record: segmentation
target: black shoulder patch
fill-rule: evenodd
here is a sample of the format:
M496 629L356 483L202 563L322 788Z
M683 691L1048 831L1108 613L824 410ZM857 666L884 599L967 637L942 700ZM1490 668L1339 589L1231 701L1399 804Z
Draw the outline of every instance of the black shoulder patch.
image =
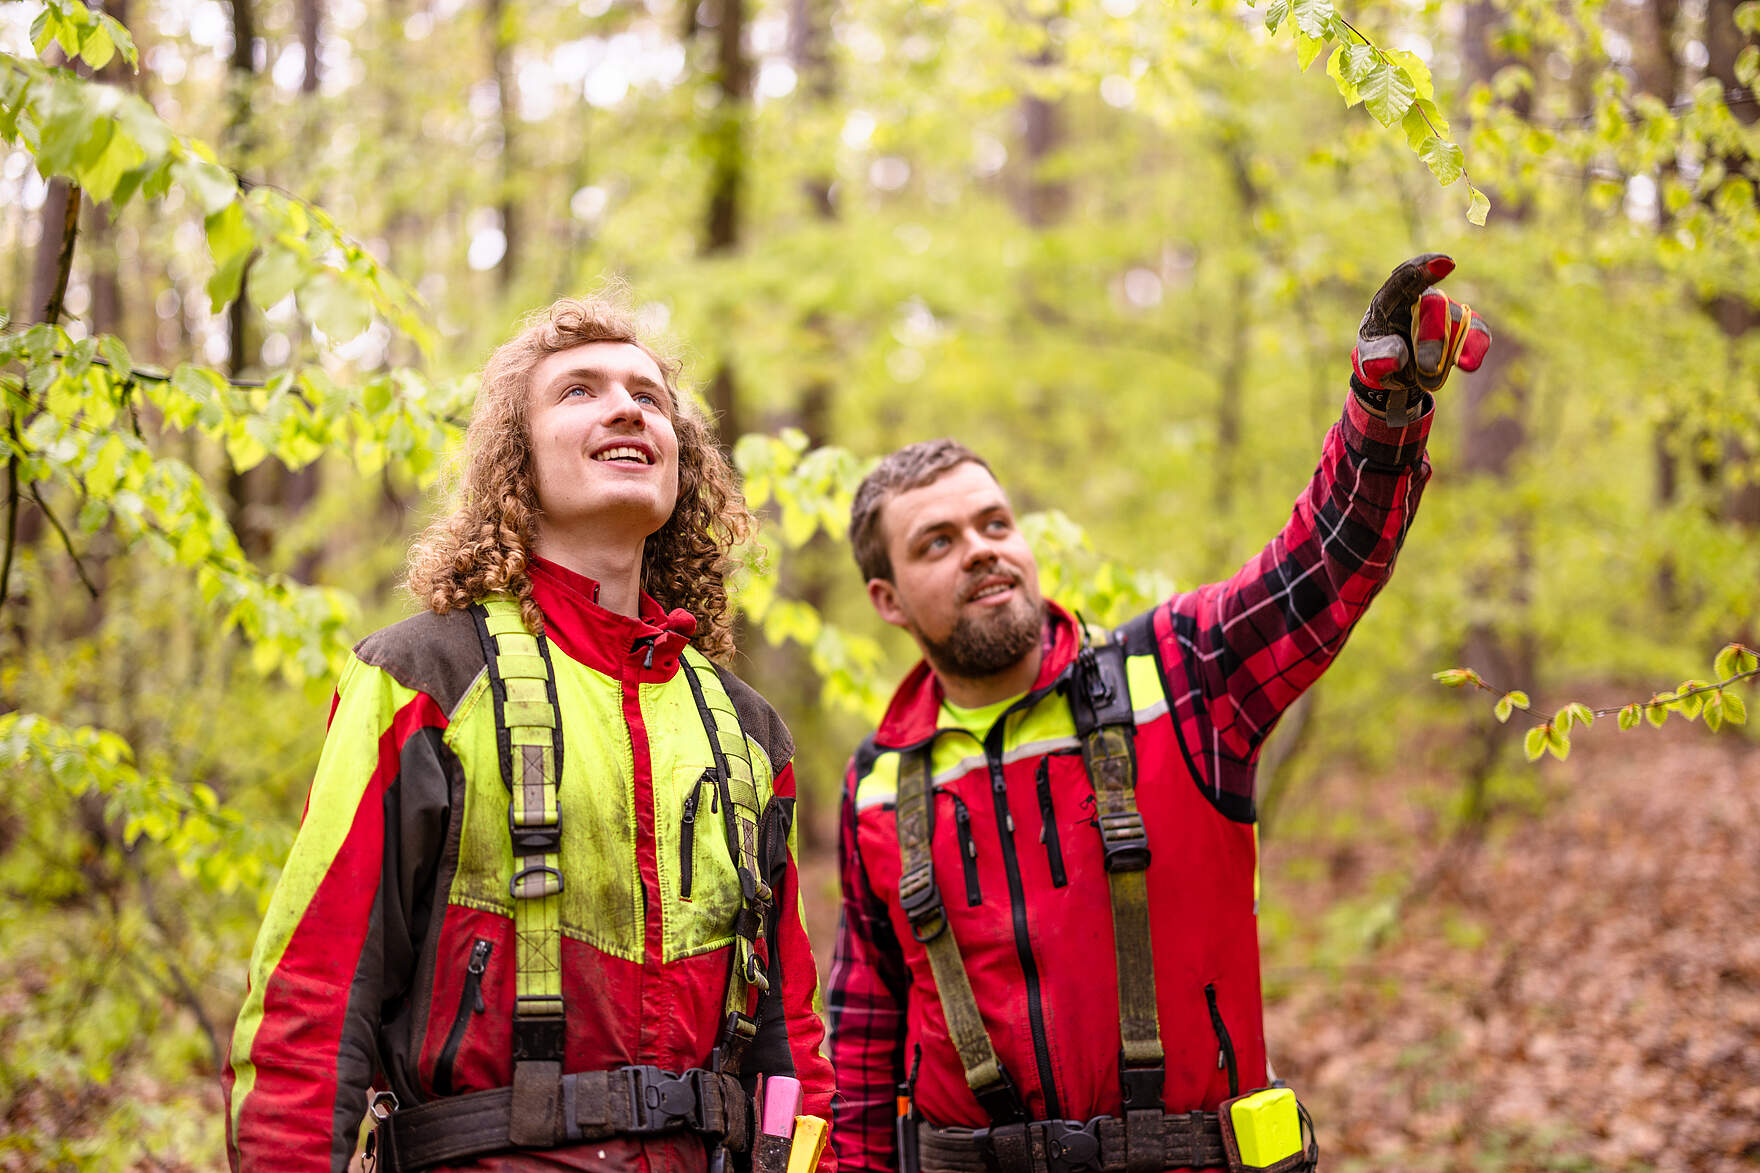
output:
M740 721L742 730L763 747L776 773L780 773L784 765L792 760L795 748L792 736L779 714L758 692L725 667L716 664L715 669Z
M369 635L356 645L353 653L365 663L380 668L404 686L426 694L450 715L485 665L484 655L470 615L463 610L440 614L425 611Z

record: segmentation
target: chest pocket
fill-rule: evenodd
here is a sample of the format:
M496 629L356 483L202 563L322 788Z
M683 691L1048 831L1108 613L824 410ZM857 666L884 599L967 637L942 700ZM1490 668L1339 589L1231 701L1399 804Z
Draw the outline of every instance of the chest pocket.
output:
M660 883L665 912L664 934L668 960L724 947L733 940L733 926L741 904L740 883L729 846L724 809L713 764L676 766L668 793L657 801L656 817Z

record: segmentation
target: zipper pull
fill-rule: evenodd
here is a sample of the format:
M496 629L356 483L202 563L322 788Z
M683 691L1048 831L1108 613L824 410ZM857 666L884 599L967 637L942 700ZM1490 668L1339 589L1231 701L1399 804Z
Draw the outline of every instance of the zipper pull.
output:
M977 855L976 843L971 833L969 812L963 803L959 803L956 798L955 819L961 833L960 837L966 854L972 859L976 859Z
M685 801L681 821L687 828L695 824L700 797L702 781L700 777Z
M477 1013L485 1013L486 1003L481 988L481 978L486 970L486 964L490 949L490 942L485 939L478 939L474 945L472 955L467 966L467 974L479 980L471 983L474 996L474 1008Z

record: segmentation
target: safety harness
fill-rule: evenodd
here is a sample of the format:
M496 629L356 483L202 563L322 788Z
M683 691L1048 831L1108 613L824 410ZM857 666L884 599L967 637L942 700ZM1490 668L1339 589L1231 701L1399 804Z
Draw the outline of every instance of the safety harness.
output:
M1254 1099L1251 1095L1226 1102L1219 1113L1164 1111L1165 1057L1159 1032L1146 878L1151 853L1136 799L1135 716L1129 690L1124 646L1102 630L1089 628L1075 660L1058 684L1069 705L1087 774L1095 797L1113 918L1120 1013L1120 1075L1124 1117L1096 1117L1087 1121L1027 1119L1024 1103L989 1039L932 872L932 741L902 752L895 816L901 856L900 900L915 939L925 947L949 1032L971 1090L993 1123L984 1129L944 1128L913 1120L900 1138L905 1173L1065 1173L1090 1169L1110 1173L1155 1173L1175 1167L1295 1170L1309 1167L1318 1156L1309 1139L1295 1156L1262 1166L1243 1164L1228 1114L1232 1105Z
M744 1152L751 1142L751 1103L738 1078L743 1054L756 1033L758 1000L770 985L756 947L774 908L772 891L763 876L759 827L763 807L746 738L733 705L712 665L697 650L685 647L680 659L714 756L713 777L741 890L723 1024L708 1067L673 1073L647 1064L564 1075L565 1013L561 973L561 813L559 793L564 747L549 643L526 630L517 600L495 595L470 608L483 647L494 708L502 779L510 794L508 821L515 867L510 881L515 937L515 1002L511 1041L514 1076L510 1087L453 1096L399 1110L389 1091L373 1097L375 1128L366 1153L380 1171L415 1170L507 1149L541 1149L617 1136L691 1130L728 1149Z

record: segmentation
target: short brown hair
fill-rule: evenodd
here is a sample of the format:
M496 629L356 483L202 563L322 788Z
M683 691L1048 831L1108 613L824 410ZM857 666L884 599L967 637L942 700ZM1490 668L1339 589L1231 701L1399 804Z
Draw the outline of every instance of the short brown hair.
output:
M892 580L893 572L885 535L880 524L880 515L887 502L900 493L929 484L960 464L973 463L994 474L985 460L960 443L948 437L908 445L888 455L863 480L852 502L849 534L854 557L865 581L875 579Z
M520 600L527 628L542 631L542 616L534 600L527 565L536 536L539 505L533 477L527 418L531 371L548 355L592 342L623 342L639 347L655 360L674 399L673 424L678 440L678 498L672 515L645 543L640 587L667 609L684 608L698 621L692 643L711 658L726 659L734 652L725 580L731 547L747 538L754 526L733 472L703 414L676 390L680 364L650 346L617 292L591 299L562 298L531 318L521 332L494 352L485 368L466 437L464 465L453 511L432 524L412 547L407 585L421 602L436 613L462 609L486 595L504 592Z

